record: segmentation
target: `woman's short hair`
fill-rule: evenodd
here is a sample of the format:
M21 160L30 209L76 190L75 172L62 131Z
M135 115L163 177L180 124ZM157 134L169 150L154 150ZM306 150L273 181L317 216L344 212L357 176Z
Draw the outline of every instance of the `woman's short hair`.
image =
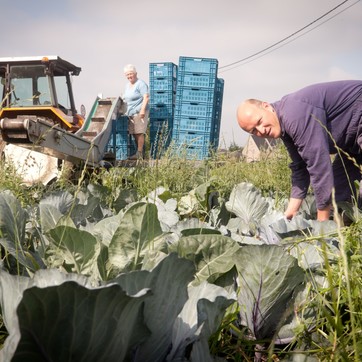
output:
M135 66L131 64L127 64L124 68L124 72L125 74L128 73L132 73L136 74L137 72Z

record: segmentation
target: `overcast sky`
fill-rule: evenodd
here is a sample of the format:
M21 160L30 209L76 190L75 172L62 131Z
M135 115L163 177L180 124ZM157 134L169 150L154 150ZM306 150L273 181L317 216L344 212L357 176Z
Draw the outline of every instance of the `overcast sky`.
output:
M149 63L166 62L178 63L180 56L216 58L219 63L218 77L224 79L225 83L220 140L221 146L228 147L232 141L241 146L245 144L247 136L237 125L235 115L238 104L245 98L258 98L271 102L290 92L313 83L343 79L362 79L362 1L349 0L330 14L299 33L266 52L232 67L222 68L261 51L298 31L343 2L343 0L202 0L142 0L134 1L112 0L1 0L1 18L2 30L0 34L0 57L57 55L82 68L80 75L73 80L76 104L79 112L82 103L89 111L98 94L105 96L118 96L122 94L126 81L123 74L123 66L128 63L136 64L139 78L149 81Z

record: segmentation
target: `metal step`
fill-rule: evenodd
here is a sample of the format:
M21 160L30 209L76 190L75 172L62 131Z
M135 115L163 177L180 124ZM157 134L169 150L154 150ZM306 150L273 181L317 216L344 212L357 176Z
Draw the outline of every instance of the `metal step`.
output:
M87 131L83 132L82 136L85 138L91 138L93 139L96 135L97 137L98 132L94 131Z
M112 105L112 100L110 99L105 98L103 99L99 99L98 104L101 105Z

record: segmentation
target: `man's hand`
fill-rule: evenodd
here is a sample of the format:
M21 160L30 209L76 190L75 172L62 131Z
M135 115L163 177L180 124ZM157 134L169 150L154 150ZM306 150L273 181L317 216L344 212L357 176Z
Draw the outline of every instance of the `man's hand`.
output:
M297 213L298 212L303 201L303 199L300 199L290 198L288 206L284 214L287 219L292 219ZM317 210L317 220L320 221L324 221L329 220L331 207L330 205L326 207L327 208Z
M284 213L284 214L287 219L292 219L297 213L298 212L303 201L303 199L290 198L288 206Z

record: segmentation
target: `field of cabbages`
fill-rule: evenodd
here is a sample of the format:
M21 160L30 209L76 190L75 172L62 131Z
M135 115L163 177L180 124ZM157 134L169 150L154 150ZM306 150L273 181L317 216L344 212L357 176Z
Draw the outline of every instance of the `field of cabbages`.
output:
M346 204L344 209L352 221L351 226L344 226L340 219L321 223L316 221L312 194L306 201L300 214L290 221L283 218L283 209L288 193L282 180L288 180L286 160L281 157L250 165L230 159L207 161L196 168L190 161L169 160L149 168L138 165L131 169L115 169L92 175L89 180L83 173L76 185L61 180L50 186L23 187L9 169L3 169L0 196L1 263L0 278L1 334L0 361L8 361L271 361L358 361L362 359L362 260L361 245L362 223L359 211Z

